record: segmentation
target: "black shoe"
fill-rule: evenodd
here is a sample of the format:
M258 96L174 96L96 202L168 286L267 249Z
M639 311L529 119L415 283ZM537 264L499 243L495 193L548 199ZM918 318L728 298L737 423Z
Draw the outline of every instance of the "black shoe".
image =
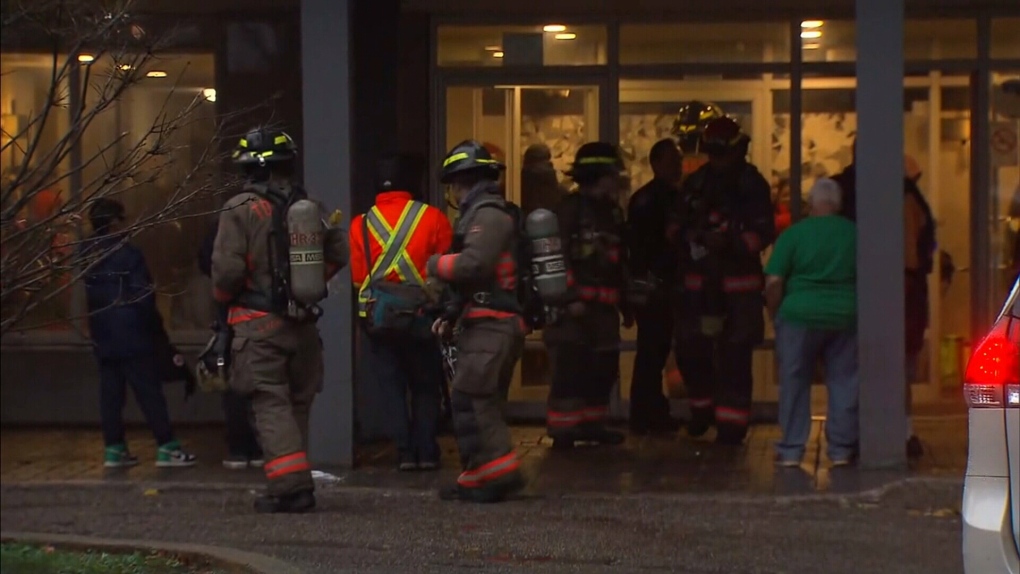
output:
M583 440L594 442L604 445L615 446L623 444L626 439L625 434L620 432L611 430L602 425L598 425L585 430Z
M661 434L675 434L682 427L681 422L671 417L666 417L647 422L631 422L630 429L632 433L638 435Z
M919 438L915 435L911 435L906 444L907 454L908 458L915 459L922 457L924 453L924 448Z
M403 453L399 455L398 470L404 472L413 471L419 468L417 457L409 453Z
M309 490L304 490L293 494L281 496L264 495L255 500L254 506L255 512L268 514L279 513L303 513L311 511L315 507L316 503L313 492Z
M699 438L705 435L712 426L712 421L700 418L694 418L686 424L687 435L693 438Z
M747 427L735 427L728 425L722 425L718 427L718 432L715 443L724 446L741 446L747 434Z

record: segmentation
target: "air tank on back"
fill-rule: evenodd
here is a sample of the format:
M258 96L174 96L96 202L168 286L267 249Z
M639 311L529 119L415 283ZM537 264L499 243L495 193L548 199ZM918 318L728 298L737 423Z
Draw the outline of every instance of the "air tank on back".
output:
M566 296L568 289L567 268L562 246L557 217L552 211L540 208L535 210L528 215L525 222L525 232L531 244L531 265L534 282L540 298L547 303L554 303L561 300Z
M327 296L324 250L326 228L322 220L320 208L315 202L303 198L292 204L287 213L287 226L289 234L290 288L293 299L299 303L312 306Z

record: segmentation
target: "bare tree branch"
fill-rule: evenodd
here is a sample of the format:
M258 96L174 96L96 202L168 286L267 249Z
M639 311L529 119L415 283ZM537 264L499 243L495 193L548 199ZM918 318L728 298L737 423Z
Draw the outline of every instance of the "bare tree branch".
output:
M16 159L4 167L0 189L0 335L40 326L30 318L36 310L66 296L110 251L144 231L189 218L211 216L218 208L217 196L234 187L237 181L221 173L226 138L237 138L236 119L252 110L216 115L201 92L184 104L181 96L188 93L181 84L188 67L172 82L150 124L111 132L100 129L148 79L147 74L173 56L166 51L173 46L173 33L157 34L145 29L132 13L133 0L3 0L0 20L4 37L32 34L44 38L50 47L48 81L42 104L12 130L3 130L2 156ZM99 198L130 200L146 196L145 210L134 218L111 248L94 250L84 231L89 209ZM211 136L197 143L191 133L193 128L212 125ZM50 198L57 186L71 187L71 192ZM47 211L33 208L47 200L53 203ZM158 183L165 193L152 198L152 190ZM12 81L11 74L4 74L4 82Z

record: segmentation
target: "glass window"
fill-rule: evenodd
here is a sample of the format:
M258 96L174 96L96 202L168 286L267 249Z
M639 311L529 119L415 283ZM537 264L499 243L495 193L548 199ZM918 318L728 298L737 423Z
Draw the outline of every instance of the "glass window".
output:
M761 23L675 24L634 24L621 26L620 37L620 60L622 64L710 63L739 62L788 62L790 53L790 37L788 23Z
M1020 58L1020 18L996 18L992 22L991 57L1003 59L1007 58L1016 59Z
M5 321L28 313L16 321L19 329L70 330L72 326L74 292L69 286L72 275L68 267L70 251L78 230L75 220L62 212L70 198L67 154L54 153L70 132L70 117L67 111L68 79L71 68L64 55L16 53L2 53L0 59L0 121L2 128L0 163L4 215L2 246L4 260L3 317ZM58 84L50 101L54 77ZM64 271L49 271L63 265ZM14 253L25 254L23 260Z
M536 26L439 26L437 39L438 65L451 67L462 66L554 66L597 65L606 64L607 33L605 26L549 24Z
M906 61L977 58L977 24L975 20L940 20L907 20L904 30L904 56ZM804 20L801 25L801 34L804 62L816 62L856 61L856 24L852 21Z
M1004 299L1013 280L1020 271L1020 144L1020 71L993 73L992 82L992 118L990 136L992 207L993 224L991 228L992 262L993 267L991 305L997 307Z
M215 168L215 150L210 149L216 138L214 57L210 54L174 54L147 61L138 73L143 76L103 111L97 114L82 137L83 159L83 193L85 198L98 193L117 199L125 205L128 220L142 227L132 241L142 249L156 287L156 302L169 330L204 330L214 317L209 280L197 270L197 255L202 241L211 228L213 215L197 216L215 212L217 203L203 176ZM88 65L90 88L85 94L98 94L110 77L110 71L121 65L105 55ZM111 186L104 179L113 166L132 166L133 176ZM86 96L86 109L95 104L95 97ZM162 149L159 153L152 153L155 145Z

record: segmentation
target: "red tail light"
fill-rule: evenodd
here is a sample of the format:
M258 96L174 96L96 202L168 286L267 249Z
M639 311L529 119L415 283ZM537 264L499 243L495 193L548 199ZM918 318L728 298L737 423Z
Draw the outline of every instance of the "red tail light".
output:
M1020 407L1020 329L1020 325L1010 325L1011 320L1005 317L979 344L968 362L964 382L964 392L966 401L971 408L990 407Z

